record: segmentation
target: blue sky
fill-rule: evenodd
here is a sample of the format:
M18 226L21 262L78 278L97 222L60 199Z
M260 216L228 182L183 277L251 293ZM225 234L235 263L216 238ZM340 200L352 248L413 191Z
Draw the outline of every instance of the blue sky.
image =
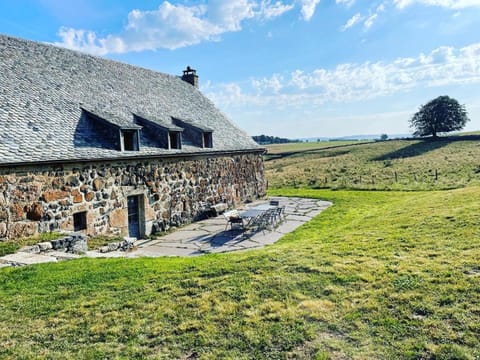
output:
M422 104L440 95L450 95L465 104L471 120L465 130L480 130L480 0L258 0L204 1L198 0L168 1L148 0L144 1L82 0L71 2L60 0L5 0L0 3L0 33L58 45L168 73L180 74L187 64L198 70L201 89L224 112L251 135L265 134L286 137L329 137L357 134L402 134L410 132L408 120Z

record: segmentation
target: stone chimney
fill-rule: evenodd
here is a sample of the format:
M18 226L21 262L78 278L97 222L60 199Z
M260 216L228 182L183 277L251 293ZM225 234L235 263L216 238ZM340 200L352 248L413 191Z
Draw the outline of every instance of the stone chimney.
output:
M187 66L186 70L183 70L183 73L182 80L187 82L197 88L199 87L198 75L196 74L196 70L191 68L190 66Z

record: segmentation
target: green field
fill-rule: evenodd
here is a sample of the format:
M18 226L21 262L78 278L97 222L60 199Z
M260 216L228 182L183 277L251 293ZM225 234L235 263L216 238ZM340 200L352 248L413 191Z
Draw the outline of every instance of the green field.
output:
M18 268L0 268L0 358L13 359L80 359L117 358L208 359L480 359L480 341L480 187L473 181L460 181L461 176L451 173L451 182L456 189L436 191L371 191L316 189L305 187L299 182L293 187L278 186L269 190L271 195L305 196L333 201L333 206L274 245L260 250L189 258L130 259L88 259ZM438 167L437 160L451 157L472 159L459 167L479 166L478 141L466 140L410 155L404 161ZM393 141L346 147L350 153L363 152L379 158L392 146L401 151L401 145ZM282 177L282 172L272 172L270 166L277 161L291 161L287 157L269 162L269 182ZM296 160L298 169L311 160L309 154ZM283 173L287 173L295 167L290 163Z
M335 189L390 190L429 190L450 189L480 184L480 135L466 135L459 137L444 138L438 141L424 140L395 140L330 148L323 148L324 143L311 143L309 149L297 149L297 144L286 144L281 147L275 146L272 151L275 155L266 161L267 177L271 188L292 187L328 188Z

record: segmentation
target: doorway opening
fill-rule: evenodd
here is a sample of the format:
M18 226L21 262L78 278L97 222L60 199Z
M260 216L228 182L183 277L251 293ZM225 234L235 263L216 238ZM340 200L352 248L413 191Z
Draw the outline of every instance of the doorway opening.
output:
M134 195L127 197L128 209L128 229L129 237L133 237L138 239L143 237L145 234L144 206L143 201L143 195Z

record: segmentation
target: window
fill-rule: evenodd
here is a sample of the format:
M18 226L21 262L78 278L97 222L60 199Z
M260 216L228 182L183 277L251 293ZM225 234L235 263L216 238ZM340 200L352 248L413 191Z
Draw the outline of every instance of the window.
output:
M139 150L138 139L138 131L136 130L122 130L123 146L122 150L125 151L137 151Z
M170 149L181 149L181 136L179 132L169 132L169 137Z
M203 135L203 147L206 148L211 148L213 147L212 138L212 133L210 132L204 132Z
M87 228L87 215L86 217L87 212L85 210L84 212L80 212L73 214L74 226L74 231L79 231L86 230Z

